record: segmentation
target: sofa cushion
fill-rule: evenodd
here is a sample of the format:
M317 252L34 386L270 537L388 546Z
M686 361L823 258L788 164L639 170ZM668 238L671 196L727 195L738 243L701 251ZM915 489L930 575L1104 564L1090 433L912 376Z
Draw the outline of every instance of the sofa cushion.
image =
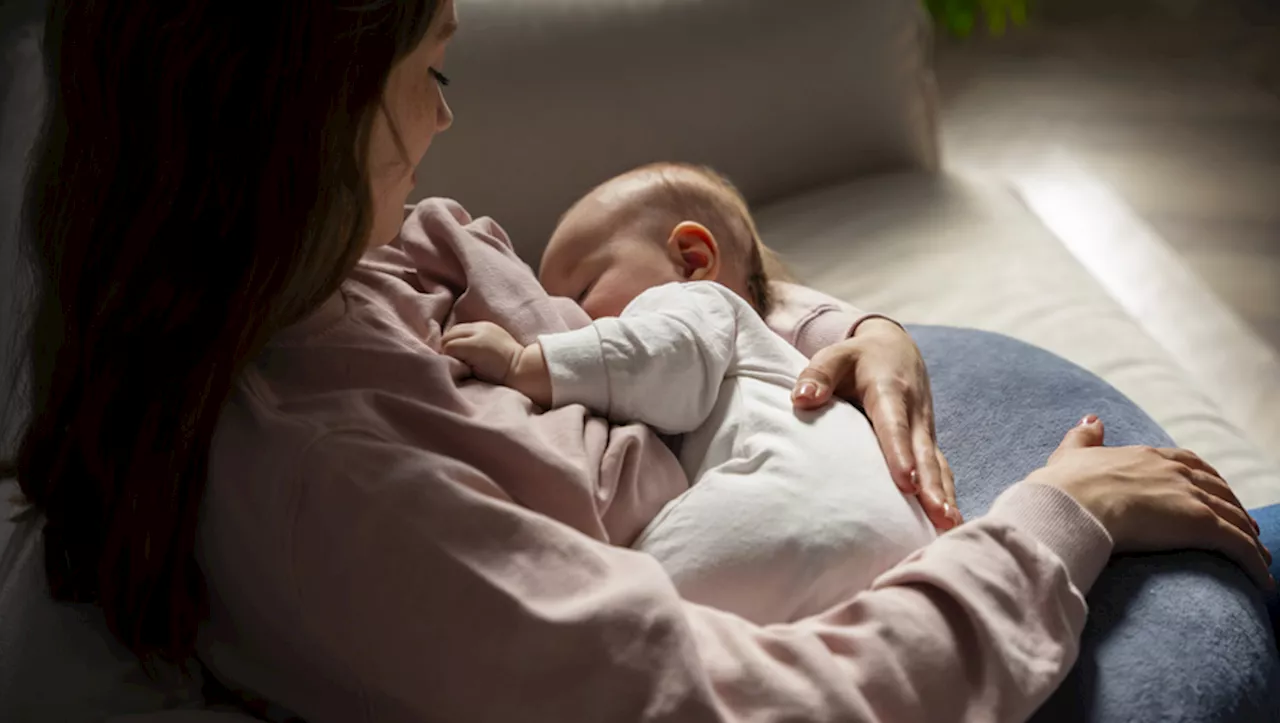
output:
M935 164L933 81L927 66L930 32L917 0L813 0L800 4L763 0L521 0L517 2L460 2L461 33L451 45L445 71L455 80L445 93L458 119L454 127L437 139L419 171L420 184L411 201L433 194L455 198L477 214L492 215L502 223L525 258L537 258L558 215L590 187L619 172L656 160L677 160L709 164L730 175L752 201L776 199L806 188L887 168L928 167Z
M1222 473L1247 507L1280 502L1280 471L1234 428L1176 361L1140 327L1014 195L1004 187L927 174L898 174L811 192L758 211L757 219L766 242L778 249L804 282L865 308L889 314L900 321L972 327L1006 334L1048 349L1096 373L1135 401L1181 445L1199 453Z

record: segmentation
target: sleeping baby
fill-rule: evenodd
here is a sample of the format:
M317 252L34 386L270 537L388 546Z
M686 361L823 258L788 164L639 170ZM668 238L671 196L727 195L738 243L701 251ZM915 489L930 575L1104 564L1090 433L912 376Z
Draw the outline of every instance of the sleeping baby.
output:
M642 422L665 434L680 435L677 452L692 487L666 506L632 546L659 559L686 600L728 610L760 624L790 621L822 612L869 587L875 578L937 535L915 498L904 496L894 483L869 421L853 406L841 401L814 412L795 412L790 393L807 360L763 322L770 306L769 253L762 245L744 200L729 182L708 168L662 163L637 169L602 184L573 206L556 229L542 262L541 281L550 293L575 299L595 321L583 329L541 336L536 344L522 346L500 327L487 323L454 325L444 336L445 351L470 365L477 378L519 390L545 409L578 403L618 423Z

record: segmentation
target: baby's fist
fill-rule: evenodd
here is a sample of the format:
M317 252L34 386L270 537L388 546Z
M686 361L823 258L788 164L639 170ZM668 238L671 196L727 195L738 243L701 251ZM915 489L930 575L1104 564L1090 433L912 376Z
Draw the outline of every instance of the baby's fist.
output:
M467 364L479 380L495 384L506 383L524 349L504 328L489 322L455 324L443 335L442 342L444 352Z

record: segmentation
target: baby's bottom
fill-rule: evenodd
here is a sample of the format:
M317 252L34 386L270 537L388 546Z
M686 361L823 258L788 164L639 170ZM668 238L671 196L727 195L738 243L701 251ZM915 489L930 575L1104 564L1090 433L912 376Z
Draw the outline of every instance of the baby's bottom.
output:
M787 622L824 612L869 587L874 578L935 537L932 527L914 498L907 499L893 484L886 469L862 475L853 470L847 479L823 481L782 477L757 470L745 475L716 470L705 474L684 494L669 504L632 546L659 559L684 599L730 612L760 624ZM875 449L881 468L885 464Z

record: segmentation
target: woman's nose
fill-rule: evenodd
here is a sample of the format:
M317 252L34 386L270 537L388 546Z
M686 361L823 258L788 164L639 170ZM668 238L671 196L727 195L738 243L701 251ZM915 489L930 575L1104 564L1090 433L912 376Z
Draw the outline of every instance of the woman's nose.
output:
M448 101L442 97L438 107L436 132L442 132L448 130L454 122L454 116Z

